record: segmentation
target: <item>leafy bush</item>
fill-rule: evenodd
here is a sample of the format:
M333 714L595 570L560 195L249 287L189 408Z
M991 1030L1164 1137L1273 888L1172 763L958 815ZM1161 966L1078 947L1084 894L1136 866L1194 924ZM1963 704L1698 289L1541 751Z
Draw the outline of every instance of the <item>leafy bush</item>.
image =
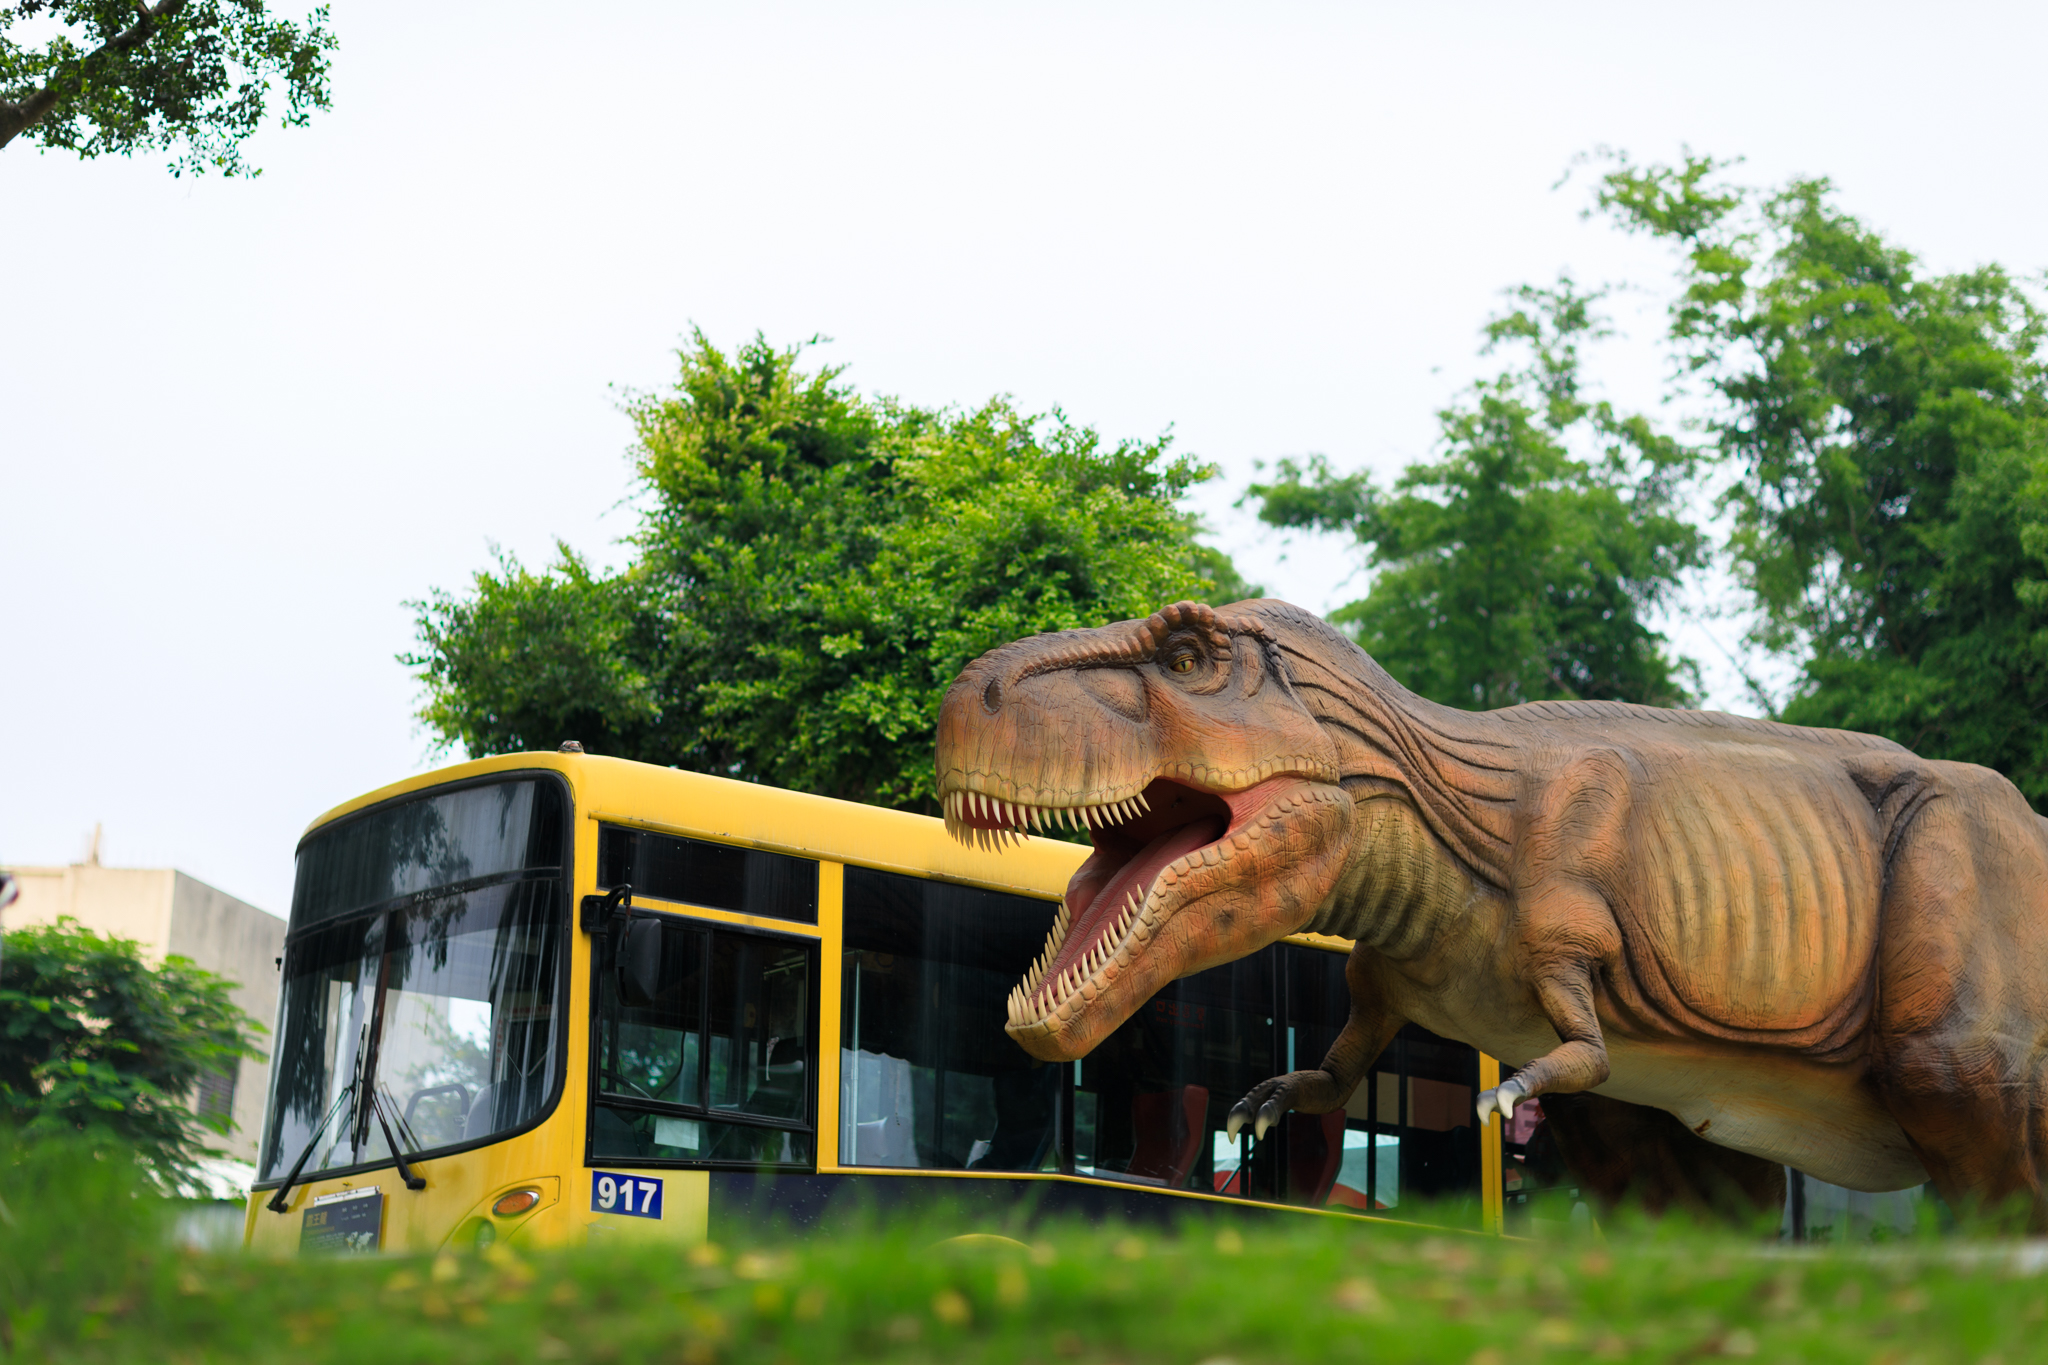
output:
M76 1136L142 1157L167 1190L191 1184L198 1160L213 1153L207 1135L230 1131L227 1115L200 1116L190 1099L201 1076L247 1057L262 1059L251 1044L263 1027L231 1002L232 983L175 955L152 969L134 941L97 934L66 918L54 925L29 927L7 934L0 958L0 1129L12 1129L18 1140Z

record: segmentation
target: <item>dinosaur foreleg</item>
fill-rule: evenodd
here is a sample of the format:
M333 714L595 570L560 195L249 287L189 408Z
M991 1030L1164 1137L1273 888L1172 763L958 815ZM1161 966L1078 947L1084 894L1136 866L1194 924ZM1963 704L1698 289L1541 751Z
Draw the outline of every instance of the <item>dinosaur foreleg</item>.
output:
M1515 1105L1548 1092L1580 1092L1601 1085L1609 1075L1609 1058L1593 1002L1591 968L1583 965L1576 971L1545 978L1536 984L1536 994L1544 1014L1562 1041L1558 1047L1523 1067L1502 1084L1481 1094L1476 1105L1479 1124L1484 1125L1492 1112L1499 1112L1504 1121L1511 1119Z
M1347 1021L1332 1044L1319 1069L1296 1071L1261 1082L1232 1108L1227 1118L1227 1134L1233 1142L1246 1122L1254 1123L1254 1138L1261 1139L1289 1110L1310 1114L1325 1114L1346 1104L1373 1062L1387 1047L1404 1022L1381 1005L1379 992L1371 986L1367 965L1356 949L1345 973L1352 997Z
M1518 845L1514 875L1520 950L1525 964L1520 978L1532 984L1538 1008L1561 1041L1559 1046L1520 1069L1513 1077L1478 1097L1477 1115L1482 1127L1495 1110L1508 1120L1518 1102L1548 1092L1589 1091L1609 1078L1609 1058L1594 1002L1594 978L1600 964L1618 961L1622 941L1608 897L1626 860L1632 772L1627 757L1611 750L1595 750L1579 757L1532 798L1529 819Z

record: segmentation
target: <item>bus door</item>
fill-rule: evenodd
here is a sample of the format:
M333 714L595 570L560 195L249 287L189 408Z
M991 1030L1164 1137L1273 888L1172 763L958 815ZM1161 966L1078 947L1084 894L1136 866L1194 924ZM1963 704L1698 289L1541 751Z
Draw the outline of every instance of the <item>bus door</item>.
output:
M599 874L608 887L631 885L634 908L622 929L601 932L593 945L592 1098L587 1153L591 1168L816 1169L818 939L794 926L816 920L817 864L808 860L608 826L602 836ZM783 932L689 913L691 904L792 920L792 932ZM604 1214L602 1176L593 1174L592 1209ZM655 907L651 899L684 903Z

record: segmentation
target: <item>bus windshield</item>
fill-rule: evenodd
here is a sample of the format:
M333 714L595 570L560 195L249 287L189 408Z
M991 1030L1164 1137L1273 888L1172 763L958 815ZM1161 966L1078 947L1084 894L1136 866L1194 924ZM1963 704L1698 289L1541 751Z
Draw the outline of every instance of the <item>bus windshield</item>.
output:
M536 1122L552 1101L562 1065L559 977L569 917L563 883L567 803L556 779L525 777L432 794L380 807L322 830L302 845L286 948L269 1117L259 1178L279 1180L306 1154L305 1172L327 1172L393 1160L393 1144L408 1157L503 1135Z

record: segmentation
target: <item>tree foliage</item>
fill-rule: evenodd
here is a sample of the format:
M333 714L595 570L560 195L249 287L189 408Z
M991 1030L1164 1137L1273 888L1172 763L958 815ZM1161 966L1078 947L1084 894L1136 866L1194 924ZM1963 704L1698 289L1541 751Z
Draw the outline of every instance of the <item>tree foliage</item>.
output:
M0 1120L19 1138L71 1137L112 1142L142 1155L167 1190L192 1185L198 1160L214 1153L207 1136L231 1131L227 1115L200 1116L192 1102L200 1078L247 1057L262 1060L253 1043L263 1027L231 1002L234 984L175 955L152 969L133 941L98 935L68 919L7 933L0 961Z
M1708 426L1729 479L1724 505L1733 515L1732 562L1758 607L1757 641L1802 663L1801 685L1782 710L1785 720L1883 733L1926 755L1978 762L2008 774L2038 806L2048 807L2048 440L2048 380L2041 309L2000 267L1937 274L1836 205L1826 180L1800 180L1767 192L1730 184L1728 164L1690 155L1678 166L1615 164L1602 179L1597 202L1623 226L1668 241L1680 254L1680 289L1670 312L1670 338L1713 406Z
M1623 415L1582 392L1580 343L1602 332L1592 296L1566 279L1553 289L1522 288L1513 309L1487 325L1485 349L1520 348L1527 361L1477 385L1466 400L1441 412L1442 458L1410 465L1386 492L1365 473L1338 474L1322 457L1280 462L1275 481L1250 488L1267 524L1351 532L1374 570L1368 595L1332 614L1384 667L1415 691L1446 704L1483 709L1548 698L1581 698L1676 704L1686 699L1681 673L1646 617L1704 556L1703 537L1685 518L1681 495L1692 457L1640 415Z
M642 518L632 563L619 574L597 573L565 545L555 566L537 574L504 555L462 594L439 591L415 605L420 649L403 660L420 669L426 695L420 715L439 742L477 755L581 741L591 750L882 804L926 809L931 792L930 735L945 686L976 655L1019 636L1143 615L1179 597L1226 601L1246 593L1226 559L1195 542L1196 524L1177 504L1209 470L1160 441L1111 443L1057 412L1034 418L1000 398L971 411L925 409L857 394L834 368L804 369L801 348L777 349L758 339L728 357L699 335L682 353L675 387L631 402Z
M325 6L313 9L303 24L269 15L262 0L19 0L0 2L0 147L21 135L44 148L73 151L82 157L180 149L170 165L173 175L215 168L227 176L261 173L242 162L241 143L257 129L270 105L273 83L282 82L285 126L304 126L313 111L329 108L328 55L336 47ZM24 30L41 33L41 41L15 41Z

